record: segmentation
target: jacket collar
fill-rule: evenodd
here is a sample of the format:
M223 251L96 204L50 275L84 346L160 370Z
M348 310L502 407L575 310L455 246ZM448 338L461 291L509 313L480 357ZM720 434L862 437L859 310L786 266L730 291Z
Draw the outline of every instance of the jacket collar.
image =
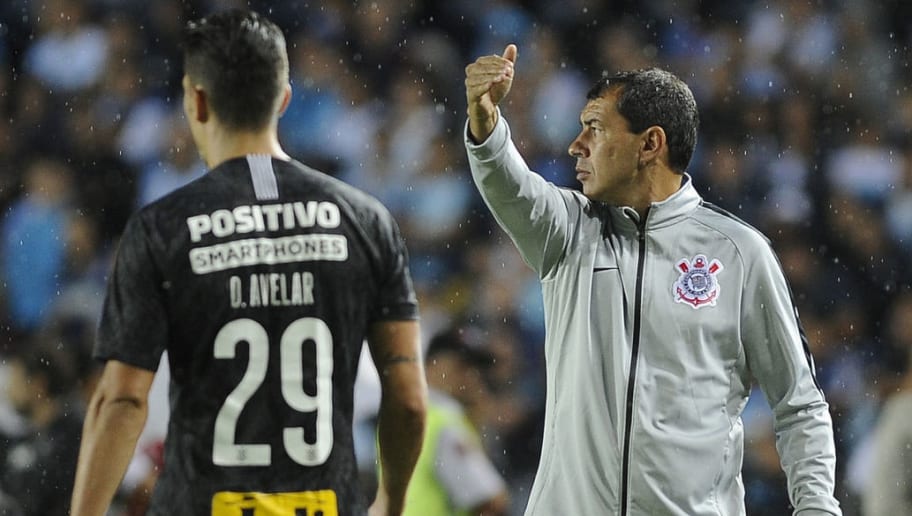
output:
M645 222L646 229L655 229L672 224L684 218L701 204L702 198L693 186L691 176L685 172L682 178L681 187L673 194L663 201L651 203ZM618 227L634 231L640 224L639 215L633 207L623 206L609 206L609 212L613 221Z

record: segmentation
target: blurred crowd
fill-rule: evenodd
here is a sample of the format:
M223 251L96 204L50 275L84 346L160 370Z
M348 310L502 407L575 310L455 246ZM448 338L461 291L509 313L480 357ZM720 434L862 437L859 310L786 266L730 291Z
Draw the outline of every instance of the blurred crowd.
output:
M0 508L18 503L24 514L65 514L51 504L68 498L81 414L98 369L89 355L113 251L130 212L205 173L181 113L179 33L187 20L230 5L248 6L267 14L285 30L291 62L293 99L279 126L284 148L301 161L358 186L382 200L397 217L408 245L421 307L424 339L452 327L463 328L497 359L477 388L485 391L469 411L490 456L509 484L514 514L522 508L538 460L544 394L542 309L538 281L491 218L471 183L462 142L465 107L462 68L476 57L518 43L517 77L504 112L531 167L556 184L577 188L567 147L577 132L587 89L605 72L659 65L680 75L695 91L702 119L698 148L689 171L703 196L767 233L787 274L836 427L840 500L847 516L860 514L876 446L876 428L883 404L898 391L912 351L912 269L906 256L912 248L912 71L909 66L912 4L899 0L662 0L651 2L584 0L463 0L456 2L410 0L236 1L194 0L4 0L0 5L0 380ZM745 413L747 444L744 479L750 516L787 514L788 502L766 401L757 393ZM130 475L121 500L125 515L138 506L161 454L153 438L138 453L146 469Z

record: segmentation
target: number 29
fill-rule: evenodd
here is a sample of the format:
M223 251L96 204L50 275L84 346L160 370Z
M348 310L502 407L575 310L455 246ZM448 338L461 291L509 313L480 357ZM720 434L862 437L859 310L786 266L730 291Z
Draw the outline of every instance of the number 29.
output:
M286 452L293 461L305 466L317 466L327 461L333 445L332 403L333 341L331 331L324 321L318 318L306 317L293 321L280 337L281 391L287 405L300 412L316 412L316 438L313 444L305 440L304 427L283 428L283 441ZM235 439L238 420L246 404L266 379L270 345L268 333L260 323L248 318L241 318L227 323L216 335L213 352L216 359L234 359L237 345L247 341L249 348L249 360L243 377L223 403L215 419L212 454L213 463L220 466L269 466L272 460L270 444L238 444ZM303 347L306 341L314 341L316 358L316 394L310 395L304 390Z

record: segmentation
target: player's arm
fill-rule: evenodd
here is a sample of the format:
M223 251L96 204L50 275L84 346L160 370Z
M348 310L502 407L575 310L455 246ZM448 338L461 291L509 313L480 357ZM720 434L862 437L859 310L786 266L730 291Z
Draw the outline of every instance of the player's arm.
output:
M391 515L400 515L404 507L406 491L423 443L427 400L427 388L420 348L419 325L417 321L385 321L375 323L370 329L368 343L381 380L381 400L378 418L378 435L381 478L376 500L371 507L370 516Z
M152 371L131 366L115 360L106 362L101 378L89 404L84 424L70 514L74 516L102 516L106 513L133 455L137 440L144 426L148 411L147 398L154 375Z

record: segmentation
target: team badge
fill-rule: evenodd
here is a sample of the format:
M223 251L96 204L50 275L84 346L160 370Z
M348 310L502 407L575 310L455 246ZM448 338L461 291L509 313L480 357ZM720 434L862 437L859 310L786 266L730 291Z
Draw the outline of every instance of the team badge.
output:
M685 258L678 261L675 267L681 272L673 287L675 302L686 304L696 309L706 306L715 306L720 290L717 274L723 269L722 263L718 260L707 261L706 256L699 254L694 257L692 261Z

